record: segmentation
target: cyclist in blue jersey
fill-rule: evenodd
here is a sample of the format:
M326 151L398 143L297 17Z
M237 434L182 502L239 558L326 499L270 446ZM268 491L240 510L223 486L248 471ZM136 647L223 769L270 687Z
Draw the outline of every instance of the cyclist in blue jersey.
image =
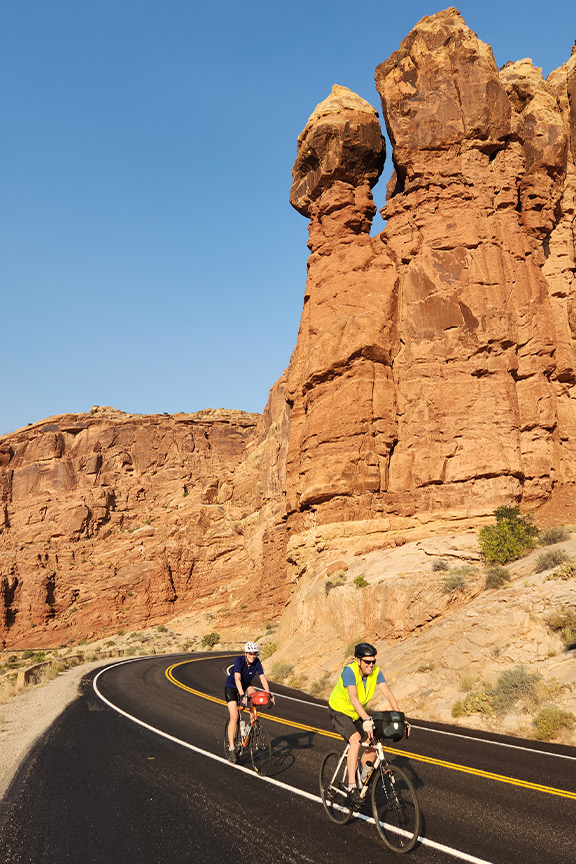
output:
M252 685L253 678L258 674L262 686L266 693L270 693L268 681L265 676L259 656L259 647L255 642L247 641L244 647L244 655L235 658L233 666L225 683L225 696L230 716L230 721L228 725L228 759L232 762L237 762L237 756L234 745L234 740L239 716L238 705L242 703L247 705L249 695L257 689Z
M398 703L376 661L377 648L366 642L355 645L355 661L344 668L329 698L329 711L333 729L345 739L350 745L347 758L348 772L348 794L352 803L360 803L362 799L356 785L356 769L358 762L361 741L374 732L374 723L366 709L366 704L374 697L377 688L387 699L392 709L399 712ZM369 747L364 750L362 757L362 764L374 759L374 750Z

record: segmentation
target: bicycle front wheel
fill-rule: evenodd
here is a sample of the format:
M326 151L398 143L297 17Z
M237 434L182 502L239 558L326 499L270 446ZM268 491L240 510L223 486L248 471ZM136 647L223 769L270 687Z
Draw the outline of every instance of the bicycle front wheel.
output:
M410 852L418 841L421 822L420 808L413 785L405 773L397 767L380 768L372 784L371 797L373 818L380 836L388 848L396 852Z
M338 824L346 824L352 818L353 810L348 804L347 785L348 776L346 759L344 759L341 752L331 751L326 755L321 766L319 778L320 792L324 809L331 820Z
M253 767L256 772L262 775L266 775L270 769L271 759L271 744L268 732L260 722L256 721L252 729L250 739L250 753Z

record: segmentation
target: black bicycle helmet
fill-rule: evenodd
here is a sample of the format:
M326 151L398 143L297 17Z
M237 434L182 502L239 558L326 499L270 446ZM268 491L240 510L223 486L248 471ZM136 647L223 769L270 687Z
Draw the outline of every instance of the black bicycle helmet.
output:
M365 642L356 644L354 651L354 656L357 658L372 656L376 656L377 650L374 646Z

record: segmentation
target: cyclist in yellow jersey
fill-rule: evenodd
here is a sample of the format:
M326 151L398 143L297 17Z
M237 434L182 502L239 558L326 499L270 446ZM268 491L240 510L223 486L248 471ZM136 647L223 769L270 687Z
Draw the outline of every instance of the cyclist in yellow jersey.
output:
M352 803L360 803L361 799L356 784L356 769L358 762L361 741L373 733L374 724L365 707L375 694L377 688L387 698L392 710L400 711L399 705L376 662L377 649L372 645L364 642L355 646L355 660L345 667L329 698L329 710L333 727L350 745L347 758L348 776L348 794ZM362 759L362 765L374 758L374 749L365 747Z

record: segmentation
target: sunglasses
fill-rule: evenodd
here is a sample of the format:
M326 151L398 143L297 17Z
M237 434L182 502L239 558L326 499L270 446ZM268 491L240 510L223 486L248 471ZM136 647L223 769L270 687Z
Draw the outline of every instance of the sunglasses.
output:
M257 652L246 652L247 656L259 657Z
M376 660L367 660L363 658L360 660L367 665L374 665L376 664Z

